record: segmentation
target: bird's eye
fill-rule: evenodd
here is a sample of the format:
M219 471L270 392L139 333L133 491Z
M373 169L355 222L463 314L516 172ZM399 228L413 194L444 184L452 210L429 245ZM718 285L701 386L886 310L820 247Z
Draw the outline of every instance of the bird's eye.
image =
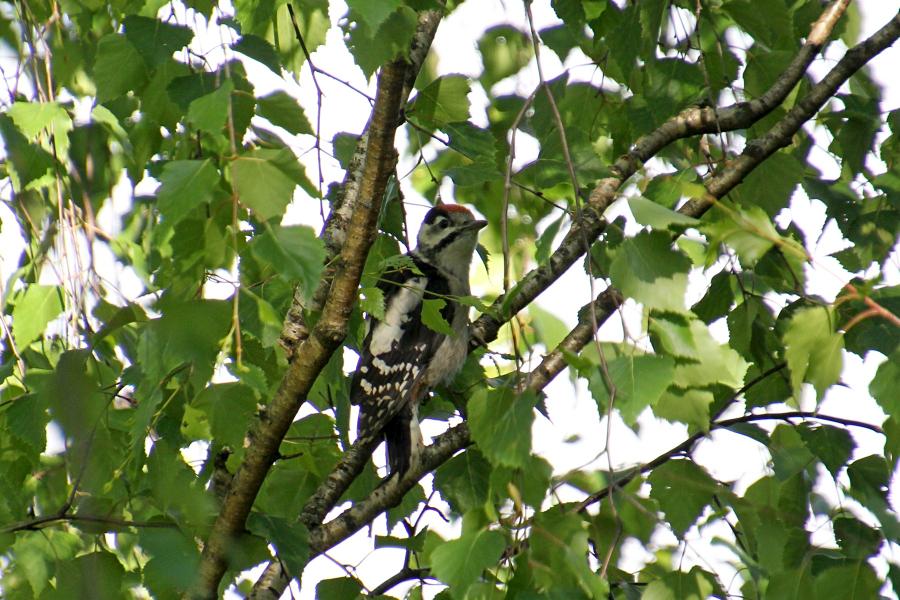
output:
M449 222L446 218L441 218L436 222L436 226L440 229L445 229L449 226Z

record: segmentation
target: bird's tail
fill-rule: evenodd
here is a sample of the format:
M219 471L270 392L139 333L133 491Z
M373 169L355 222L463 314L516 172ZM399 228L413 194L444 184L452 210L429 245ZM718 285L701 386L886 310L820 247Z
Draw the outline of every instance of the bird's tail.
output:
M390 475L397 474L400 478L409 470L412 464L418 460L419 453L423 445L423 441L419 426L417 411L414 405L403 410L386 425L384 432L386 442L387 462Z

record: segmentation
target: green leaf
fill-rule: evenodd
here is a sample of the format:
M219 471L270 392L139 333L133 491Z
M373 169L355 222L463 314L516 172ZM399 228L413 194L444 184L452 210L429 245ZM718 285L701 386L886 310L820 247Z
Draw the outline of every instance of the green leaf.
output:
M846 557L864 560L876 554L884 540L880 532L851 516L845 514L833 520L835 538Z
M617 11L609 10L605 11L603 20L595 23L606 25L608 29L605 33L609 38L610 59L615 73L624 79L624 74L630 73L636 66L636 60L640 51L641 43L641 32L640 13L635 5L628 5L625 10Z
M480 79L486 90L490 90L491 86L495 83L518 72L529 63L533 55L533 51L529 37L523 32L516 28L509 25L500 25L487 29L478 41L478 46L481 56L484 69Z
M44 402L35 394L26 394L11 401L6 413L6 419L9 426L9 433L29 446L36 457L46 449L46 429L49 419Z
M95 552L79 556L72 560L59 562L56 574L56 594L49 594L49 598L57 598L61 600L69 598L90 598L100 600L118 600L128 594L123 588L125 570L115 555L107 552Z
M190 365L190 380L199 386L205 384L212 375L222 340L226 337L231 327L231 302L216 300L195 300L184 302L171 302L162 306L162 317L145 322L139 330L140 334L137 351L138 363L145 376L144 383L149 387L140 391L149 395L154 388L175 369ZM153 411L152 402L141 402L139 412L145 410Z
M468 78L461 75L446 75L435 80L419 92L407 108L407 115L423 124L436 127L440 127L451 123L468 121L469 115L469 104L467 96L471 90Z
M124 306L114 308L115 312L102 314L98 309L94 308L94 316L100 319L104 322L103 327L96 333L91 341L91 345L95 346L107 336L131 323L144 323L147 319L147 315L141 307L136 304L129 303ZM112 308L110 304L105 306ZM102 303L98 308L104 306Z
M316 586L316 590L315 597L319 600L352 600L361 597L362 589L358 581L348 577L341 577L343 578L326 579L320 581Z
M709 573L695 566L688 573L677 571L667 573L660 578L651 582L645 589L640 600L699 600L712 597L716 587L714 577Z
M347 169L351 161L360 139L358 135L344 132L337 132L332 139L332 145L335 157L338 161L343 169Z
M378 29L372 29L362 17L348 19L344 28L348 41L347 45L356 63L368 79L380 66L396 58L408 56L411 41L417 25L417 13L408 6L402 6L387 17Z
M193 407L200 410L206 414L210 422L212 438L219 444L236 448L242 447L247 430L247 424L251 422L257 411L257 401L254 393L248 386L235 382L230 382L211 385L203 389L191 403Z
M836 477L841 468L847 463L856 445L850 433L844 429L825 425L814 427L804 424L797 429L808 449L819 458L831 474Z
M125 28L125 36L143 58L148 67L154 67L171 58L173 54L190 43L194 35L190 28L161 21L156 19L131 14L122 21Z
M442 131L448 134L450 147L465 157L477 162L492 165L496 168L495 158L497 150L495 137L489 130L483 129L466 121L447 123L439 127Z
M187 590L196 580L196 571L200 558L196 544L179 530L163 528L139 528L138 533L140 547L152 557L143 568L144 584L158 594L168 591L167 597L175 596L179 590Z
M695 170L685 170L677 173L655 176L647 185L646 191L644 189L643 197L651 200L654 204L673 210L683 197L699 197L707 193ZM678 212L679 218L687 218Z
M277 91L257 99L257 114L268 120L274 125L281 127L293 134L313 134L312 127L299 104L298 100L283 91Z
M45 402L50 406L53 417L62 427L68 437L80 441L90 438L104 412L109 404L108 397L100 393L95 371L88 350L73 350L63 353L60 357L53 375L45 389L41 390Z
M378 29L391 14L403 4L402 0L348 0L347 4L350 9L362 17L370 29L374 31Z
M897 389L897 384L900 380L900 350L897 350L884 362L879 367L869 386L869 392L886 414L891 415L900 415L900 396Z
M607 600L609 592L608 586L592 569L588 562L588 533L584 519L574 511L572 505L561 504L535 515L529 543L528 563L534 566L533 576L535 588L546 594L566 590L561 595L548 597L561 598L591 598L595 600Z
M449 585L454 598L464 598L467 590L479 577L485 569L496 564L506 545L504 535L498 531L481 530L461 535L458 539L445 542L431 553L432 571L437 578Z
M865 160L872 150L874 139L882 125L882 121L879 115L878 99L856 94L840 94L836 97L844 104L845 110L836 113L835 116L841 118L841 125L829 150L835 151L841 158L845 168L849 167L852 173L862 172L866 169Z
M543 309L536 304L531 304L528 308L528 313L531 318L531 323L538 335L538 339L548 349L556 348L559 343L565 338L568 333L569 329L565 322L557 316L550 312Z
M4 141L7 154L7 159L4 166L12 182L14 191L19 192L33 186L39 188L52 180L52 175L56 161L48 152L38 145L30 143L21 133L11 118L5 114L0 114L0 131Z
M785 348L785 357L789 370L794 397L799 399L801 384L806 380L815 387L818 399L821 399L828 387L838 381L843 365L841 352L844 345L843 334L834 330L834 323L831 311L824 307L812 307L798 310L794 313L783 337Z
M491 466L477 448L470 448L446 462L435 472L434 486L450 504L452 509L460 514L479 508L484 505L488 498Z
M147 476L146 480L150 498L155 508L166 514L171 515L184 527L189 530L197 528L205 529L211 521L216 511L213 498L207 491L192 469L186 463L178 448L163 439L158 439L154 445L147 460L146 469Z
M41 336L49 322L57 317L64 309L62 291L60 287L34 284L29 284L21 297L17 299L12 314L13 318L12 333L20 352L26 347Z
M864 559L850 564L830 568L817 575L815 579L816 598L839 598L847 600L866 600L878 597L878 592L882 584L872 567Z
M312 188L296 158L290 150L256 149L237 158L229 164L230 180L242 203L251 208L259 219L265 221L281 217L293 197L294 190L297 185Z
M727 315L731 307L734 300L734 294L731 288L731 279L732 275L725 271L722 271L714 276L710 284L709 289L703 299L692 307L692 310L703 322L710 323L719 318Z
M231 96L234 86L231 80L225 80L216 90L192 100L188 108L187 121L199 130L214 134L220 134L224 128L228 114Z
M538 239L535 245L535 251L534 260L539 264L545 263L551 254L553 243L562 225L565 215L561 216L549 224Z
M704 387L719 384L735 389L742 387L749 364L733 349L726 344L720 344L713 338L707 324L692 318L689 322L690 335L694 342L694 355L687 360L677 362L672 382L681 388Z
M863 498L877 498L886 499L889 488L889 480L890 472L884 456L871 455L854 461L848 468L848 473L853 491Z
M242 36L239 41L232 45L233 50L253 59L267 67L277 75L281 75L281 63L275 48L266 40L258 36L249 33Z
M579 45L579 38L574 35L572 29L563 24L561 24L541 29L538 33L544 44L556 53L561 62L565 61L571 51ZM560 4L555 1L554 5ZM571 4L580 4L574 2ZM557 8L557 15L559 9Z
M692 322L683 315L672 313L661 313L654 311L649 316L648 329L654 349L658 352L681 358L698 359L700 353L692 329Z
M681 227L696 227L701 221L672 210L642 196L629 197L628 203L635 218L640 223L658 229L673 229Z
M804 592L808 589L801 586L812 586L808 563L802 573L791 571L798 579L785 581L781 577L786 567L798 567L802 565L803 554L810 551L806 537L806 532L800 527L790 527L779 519L763 517L753 533L756 538L756 553L759 557L759 565L773 575L765 596L768 600L770 591L776 600L811 600L811 594ZM800 561L796 560L799 549Z
M197 71L183 76L173 77L166 87L168 98L186 111L191 102L214 91L219 87L222 74L203 71Z
M795 428L784 425L780 425L775 428L770 438L769 451L772 457L773 471L778 479L784 481L796 475L805 469L815 458L804 443L799 433Z
M710 424L710 417L709 408L715 399L711 391L699 389L691 389L685 390L674 387L670 387L661 397L654 408L654 413L657 417L673 421L680 421L690 425L692 431L708 431Z
M256 237L251 246L252 252L257 259L271 266L279 276L290 282L297 281L306 297L310 297L316 288L324 265L325 255L324 247L311 228L306 226L290 226L284 227L276 225L268 228L266 232Z
M506 467L497 468L491 474L491 489L502 498L504 493L508 495L517 502L521 501L530 506L540 508L547 496L547 492L551 484L552 467L548 461L532 454L529 458L528 463L525 467L517 469Z
M613 283L625 296L630 297L650 308L680 312L686 311L684 301L687 284L687 273L690 267L690 261L680 252L673 249L669 234L662 232L642 232L633 238L625 240L616 253L610 266L610 277Z
M106 102L116 98L130 91L139 89L148 80L147 68L142 56L126 36L115 34L108 34L100 39L97 48L97 57L94 69L94 78L97 89L97 101Z
M157 200L160 212L164 218L170 221L173 225L179 222L195 208L201 204L209 201L219 180L219 174L215 167L210 159L204 160L181 160L168 162L164 165L160 178L161 184L157 192Z
M845 333L847 349L863 357L870 350L877 350L888 357L900 348L900 328L885 319L876 317L863 319ZM900 314L900 286L886 286L874 290L867 296L895 315ZM851 312L844 317L848 319L863 311L857 303L848 302L840 307L846 306Z
M364 287L360 289L361 296L360 303L360 309L370 316L380 320L384 319L385 314L384 291L376 287Z
M779 152L767 158L765 162L748 174L741 185L736 187L729 195L742 207L760 206L769 217L774 217L781 209L786 208L795 189L802 179L806 167L789 153ZM776 60L778 64L773 66L774 76L780 75L787 63ZM766 74L763 89L760 94L767 89L774 77ZM751 76L754 61L752 58L745 72L745 78ZM785 54L785 59L793 59L793 52ZM769 56L765 52L753 56ZM756 97L757 93L747 91Z
M8 108L7 112L17 127L27 139L35 139L42 130L46 129L53 132L58 141L65 138L66 134L72 129L72 121L67 111L57 102L28 102L16 101Z
M779 235L767 214L757 206L746 208L729 208L716 211L715 218L704 223L700 230L707 235L712 249L721 244L726 244L735 250L745 266L752 267L775 245L781 246L782 250L799 257L805 257L806 253L802 246Z
M173 82L187 75L189 71L188 66L173 60L164 63L156 68L148 83L142 93L141 109L148 119L139 121L131 132L132 144L136 148L152 143L144 140L155 140L155 145L148 150L144 150L143 154L146 158L130 168L140 171L140 175L134 175L134 178L143 177L143 171L147 159L152 156L159 147L159 142L161 135L159 128L154 128L153 124L161 125L172 130L176 129L176 124L181 122L189 102L181 106L171 95L169 89Z
M719 485L700 467L690 460L674 459L654 469L648 478L651 488L650 497L656 500L677 535L682 536L712 501L713 494L723 492Z
M654 406L671 382L674 370L674 361L668 357L647 355L620 356L608 361L608 374L615 388L614 406L620 413L624 421L630 426L635 424L638 416L649 406ZM591 373L589 387L597 403L601 415L606 412L609 395L605 381L599 368L594 368Z
M270 303L243 286L239 290L240 294L239 315L242 331L256 337L265 348L273 347L277 342L281 334L283 323L283 317Z
M525 467L531 448L531 428L533 420L533 408L537 398L530 392L517 396L510 388L491 389L478 389L468 403L470 428L472 437L479 449L492 464L514 467Z
M416 485L405 494L398 505L387 510L387 525L388 531L392 530L398 523L407 518L422 504L426 503L427 499L421 485Z
M309 558L308 531L304 525L294 520L252 512L247 521L247 528L252 532L263 537L276 548L280 560L284 561L288 571L293 577L299 577Z
M438 333L450 336L455 335L453 330L442 314L442 311L446 305L446 300L442 299L426 299L423 300L421 316L423 323L430 329Z
M446 170L446 175L458 186L479 186L494 181L502 181L502 174L494 165L483 162L478 162L451 167Z

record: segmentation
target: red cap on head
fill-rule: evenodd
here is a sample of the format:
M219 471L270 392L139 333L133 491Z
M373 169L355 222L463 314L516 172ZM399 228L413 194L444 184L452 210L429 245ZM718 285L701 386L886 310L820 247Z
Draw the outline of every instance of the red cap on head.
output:
M471 211L466 207L462 205L454 204L442 204L434 207L434 208L441 209L447 212L459 212L471 214Z

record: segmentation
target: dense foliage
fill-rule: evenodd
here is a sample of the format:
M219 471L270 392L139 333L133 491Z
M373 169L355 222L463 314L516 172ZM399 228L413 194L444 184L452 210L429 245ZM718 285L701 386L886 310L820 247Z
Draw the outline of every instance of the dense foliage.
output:
M514 11L507 24L477 23L477 77L442 71L435 56L456 51L452 40L428 50L437 28L470 5L434 0L349 0L346 8L323 0L143 1L0 1L1 64L8 91L0 118L3 235L21 235L21 253L4 248L2 355L0 359L0 592L6 598L212 597L225 592L275 597L315 559L376 521L375 538L355 537L358 562L373 546L388 556L375 581L348 567L341 578L303 577L320 598L351 598L362 592L455 598L873 598L900 590L900 524L890 499L900 442L900 297L896 264L900 211L900 120L864 65L900 35L900 16L861 44L856 7L816 0L562 0ZM327 499L328 475L354 439L343 347L359 347L364 315L384 312L377 279L407 247L406 210L444 194L490 219L483 241L494 287L477 274L473 331L478 342L453 385L436 391L424 415L440 434L407 480L382 485L371 460L342 497ZM560 402L543 388L564 370L597 406L585 430L602 439L616 423L639 431L655 419L681 425L681 443L643 464L617 451L576 457L568 471L534 450L533 426ZM818 410L841 384L853 355L879 365L869 388L885 417L864 422ZM732 436L749 438L769 461L754 481L723 481L694 452L700 442L715 449ZM576 320L532 303L572 265L585 303ZM366 129L323 134L322 118L344 95L373 109ZM795 200L806 194L844 244L826 258ZM715 535L718 548L711 562L690 555L689 542ZM858 451L857 430L876 432L885 442L875 453ZM257 584L242 572L273 559ZM358 68L348 73L334 47L344 47ZM808 69L826 48L835 59ZM433 305L428 326L446 327Z

